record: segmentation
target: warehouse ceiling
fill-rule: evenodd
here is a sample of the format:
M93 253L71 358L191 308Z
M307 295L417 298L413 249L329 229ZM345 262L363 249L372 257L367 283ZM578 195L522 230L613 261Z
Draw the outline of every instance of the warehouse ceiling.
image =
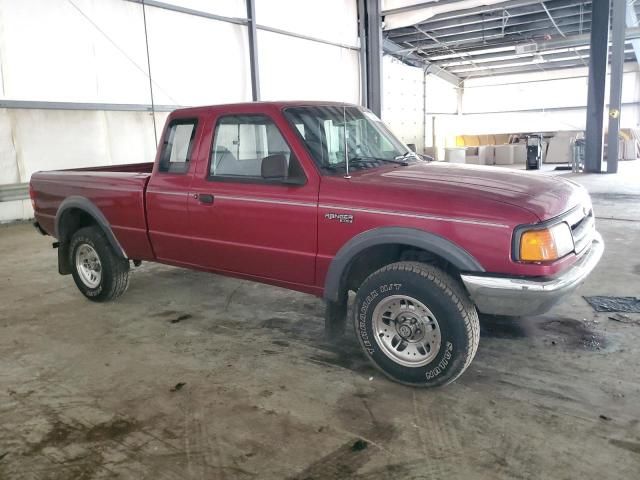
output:
M470 78L587 66L589 58L589 36L591 24L591 2L571 0L512 0L508 1L474 0L441 0L423 1L387 0L383 6L383 32L385 52L411 64L424 66L453 82ZM636 61L634 47L640 55L638 16L640 12L640 2L629 2L627 14L627 43L625 47L625 61Z

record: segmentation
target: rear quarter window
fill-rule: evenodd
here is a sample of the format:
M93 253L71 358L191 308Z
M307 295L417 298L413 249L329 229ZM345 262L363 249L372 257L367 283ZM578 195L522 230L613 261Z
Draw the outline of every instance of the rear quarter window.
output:
M162 153L160 158L159 167L159 172L185 173L188 169L194 142L197 123L197 119L179 119L171 122L167 129L162 147Z

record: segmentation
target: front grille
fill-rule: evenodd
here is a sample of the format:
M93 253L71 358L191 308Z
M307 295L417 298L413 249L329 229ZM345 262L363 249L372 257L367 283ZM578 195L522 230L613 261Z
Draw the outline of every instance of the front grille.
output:
M578 219L572 224L570 224L574 241L575 249L575 253L579 255L581 253L592 243L595 230L595 221L592 208L590 209L587 214Z

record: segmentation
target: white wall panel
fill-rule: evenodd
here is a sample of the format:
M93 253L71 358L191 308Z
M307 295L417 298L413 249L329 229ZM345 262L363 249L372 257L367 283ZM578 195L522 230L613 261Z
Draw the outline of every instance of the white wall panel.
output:
M144 36L141 6L119 0L0 0L0 48L4 85L4 98L18 100L38 100L72 102L97 102L148 103L149 99Z
M7 113L7 109L0 109L0 185L16 183L20 183L20 177L16 155L16 149L13 137L13 130L12 119Z
M149 81L143 18L141 6L118 0L72 0L85 12L98 27L93 29L95 59L94 63L97 89L96 102L119 103L146 104L150 103Z
M586 130L586 109L563 110L544 112L514 112L467 114L458 118L455 124L450 125L451 132L456 135L475 135L497 133L528 132L533 131L565 131ZM638 128L639 110L638 106L623 106L620 119L622 128ZM607 119L605 118L605 130L607 127Z
M246 27L153 7L146 7L151 69L151 74L154 81L154 98L156 103L187 106L248 101L251 95L247 32Z
M15 200L17 201L0 202L0 223L10 222L16 220L24 220L33 218L33 211L30 200Z
M155 145L152 120L149 113L141 112L127 112L32 110L2 109L0 113L0 123L2 135L10 134L16 144L14 166L19 172L19 179L15 175L16 171L8 167L0 170L0 184L28 182L34 171L154 161ZM165 114L159 114L158 122L163 122ZM5 125L9 125L10 131L5 132Z
M358 45L357 6L357 0L256 0L256 20L259 25L264 25L313 37L354 46Z
M105 121L103 134L106 138L109 156L108 163L113 164L149 162L154 161L156 150L155 139L153 133L153 126L151 113L108 111L103 113ZM156 122L158 129L162 129L168 113L156 113ZM160 140L161 130L157 135Z
M526 75L500 76L487 79L472 79L465 82L463 105L463 113L487 112L566 107L585 106L587 101L588 77L567 78L567 72L563 72L559 75L554 72L548 72L545 77L538 73ZM622 102L635 102L640 100L640 93L638 89L640 84L640 77L638 71L626 71L623 76ZM584 73L584 69L572 70L574 76ZM607 80L606 92L607 102L609 89Z
M395 135L405 143L411 143L416 145L417 151L421 152L424 147L424 78L422 69L409 66L392 57L386 56L383 59L383 84L382 119L388 125Z
M326 100L359 103L359 60L357 51L259 30L257 36L259 50L258 54L261 88L262 100Z
M529 131L561 131L584 130L586 126L586 109L588 81L586 77L575 77L587 73L585 68L492 77L466 80L463 99L463 115L456 127L456 134L474 134L503 133ZM626 65L623 77L622 99L623 103L640 103L640 74L635 66ZM625 105L622 110L620 119L622 128L638 128L640 121L638 105ZM609 87L607 78L605 102L608 102ZM542 110L523 113L516 110Z

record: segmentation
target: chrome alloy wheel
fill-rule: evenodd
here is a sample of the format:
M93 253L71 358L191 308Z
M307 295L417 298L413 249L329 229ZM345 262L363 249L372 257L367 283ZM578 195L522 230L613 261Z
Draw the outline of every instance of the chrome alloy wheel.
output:
M414 298L404 295L394 295L383 299L374 310L372 319L375 340L384 353L396 363L409 367L419 367L430 363L437 355L440 349L441 339L441 333L437 320L431 311L423 304Z
M94 248L90 244L83 243L77 248L75 256L75 263L76 269L83 283L88 287L93 289L100 285L102 274L102 266L98 255Z

